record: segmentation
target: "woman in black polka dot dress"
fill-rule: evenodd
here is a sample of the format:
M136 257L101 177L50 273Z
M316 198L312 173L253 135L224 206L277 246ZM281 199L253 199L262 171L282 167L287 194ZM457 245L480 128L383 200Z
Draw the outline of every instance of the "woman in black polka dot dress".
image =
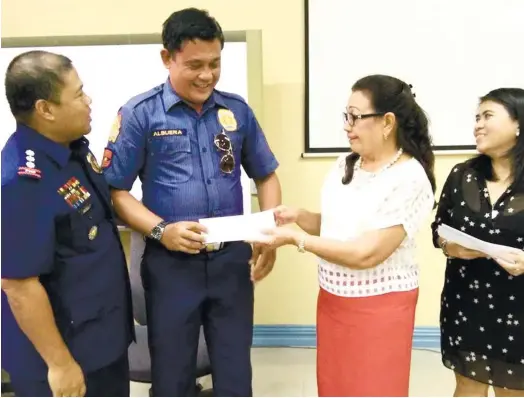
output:
M477 148L480 155L454 167L443 188L435 221L432 225L434 245L442 249L448 258L444 286L441 299L441 343L443 364L455 372L457 382L455 396L487 396L489 386L493 386L497 396L524 396L524 111L524 89L499 89L491 92L481 99L476 120L475 133ZM516 248L510 262L488 258L486 254L470 250L439 237L436 229L443 223L485 241Z

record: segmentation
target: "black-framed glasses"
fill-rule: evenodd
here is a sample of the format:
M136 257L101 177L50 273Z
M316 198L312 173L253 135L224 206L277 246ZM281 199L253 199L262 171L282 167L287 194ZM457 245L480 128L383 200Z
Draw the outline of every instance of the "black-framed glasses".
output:
M357 119L363 119L371 117L382 116L386 114L382 112L381 113L377 113L361 114L357 115L347 112L343 112L343 121L350 126L354 126Z
M235 166L235 160L233 152L233 148L232 143L230 139L224 131L216 135L214 139L214 143L217 148L224 153L220 160L220 167L221 171L227 174L231 174L234 170Z

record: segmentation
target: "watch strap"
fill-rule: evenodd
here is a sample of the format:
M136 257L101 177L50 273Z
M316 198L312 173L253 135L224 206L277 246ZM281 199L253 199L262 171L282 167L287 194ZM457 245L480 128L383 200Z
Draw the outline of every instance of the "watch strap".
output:
M149 234L149 237L156 240L160 241L162 237L165 227L170 223L167 221L162 221L156 225L151 231Z

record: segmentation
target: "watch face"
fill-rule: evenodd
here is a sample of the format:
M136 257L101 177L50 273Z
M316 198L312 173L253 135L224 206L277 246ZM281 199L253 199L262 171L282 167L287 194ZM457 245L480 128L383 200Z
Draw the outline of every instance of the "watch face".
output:
M151 232L151 236L155 239L160 240L162 235L162 230L159 226L155 226Z

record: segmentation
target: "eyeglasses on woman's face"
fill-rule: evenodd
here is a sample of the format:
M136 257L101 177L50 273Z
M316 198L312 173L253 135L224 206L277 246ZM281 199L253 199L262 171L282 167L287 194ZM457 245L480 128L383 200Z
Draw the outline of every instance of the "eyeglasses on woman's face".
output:
M386 113L376 113L360 114L356 114L349 112L343 112L343 122L348 125L350 126L354 126L356 122L356 120L379 116L382 116Z

